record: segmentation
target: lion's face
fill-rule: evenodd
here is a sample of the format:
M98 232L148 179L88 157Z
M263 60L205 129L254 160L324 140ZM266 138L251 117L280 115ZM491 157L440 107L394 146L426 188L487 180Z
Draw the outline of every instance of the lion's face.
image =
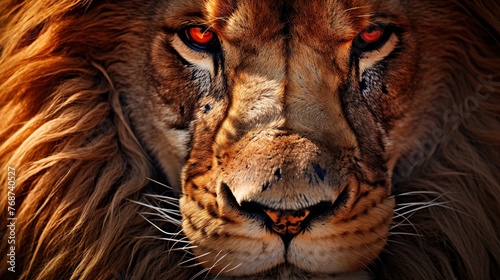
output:
M164 168L173 186L182 185L181 211L183 215L182 230L191 242L197 261L215 274L241 276L286 269L317 275L328 275L361 270L375 259L384 247L393 215L394 199L391 195L391 174L400 149L394 135L404 128L404 116L413 110L412 79L415 63L415 51L407 20L398 1L288 1L242 1L177 0L169 2L161 13L161 33L156 34L149 53L148 96L128 97L129 107L147 108L131 114L141 137Z

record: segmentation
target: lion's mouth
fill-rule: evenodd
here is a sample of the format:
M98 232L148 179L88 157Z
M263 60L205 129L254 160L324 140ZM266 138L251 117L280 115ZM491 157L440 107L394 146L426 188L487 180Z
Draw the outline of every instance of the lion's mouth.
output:
M221 194L227 203L236 211L250 219L261 221L268 231L278 234L282 239L286 248L293 238L297 235L309 229L311 222L320 220L334 215L339 208L346 203L349 197L349 190L346 186L334 202L328 201L321 201L321 202L306 208L296 209L275 209L259 203L250 201L243 201L239 204L230 189L226 183L222 183L221 188Z
M216 274L221 273L227 276L245 276L274 271L279 267L284 266L288 269L321 275L341 274L360 269L369 264L385 246L387 233L392 217L393 199L387 197L387 190L360 183L353 178L348 180L339 188L330 187L329 191L339 193L334 195L317 195L315 200L311 201L295 192L287 194L286 189L280 195L275 192L274 198L264 199L260 196L238 196L227 181L221 178L211 181L197 180L189 181L187 188L199 195L199 199L195 200L186 195L180 200L183 211L183 228L188 238L193 241L193 252L200 263ZM284 190L288 185L273 185L267 191ZM212 193L202 186L212 183L217 192ZM312 192L321 190L320 186L310 186L307 191ZM238 266L239 263L246 263L245 267ZM295 203L299 198L304 204ZM277 200L288 200L287 204ZM297 183L290 179L287 183ZM249 188L245 184L240 188Z

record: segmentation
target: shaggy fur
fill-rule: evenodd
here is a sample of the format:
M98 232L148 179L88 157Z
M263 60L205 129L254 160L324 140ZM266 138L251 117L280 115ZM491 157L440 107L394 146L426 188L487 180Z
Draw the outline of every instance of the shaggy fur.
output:
M121 95L141 74L122 71L121 62L130 58L122 55L145 42L143 35L148 33L147 22L154 7L136 0L115 4L104 1L50 0L46 1L3 0L0 4L0 158L1 173L0 222L7 220L7 165L16 168L16 274L7 271L7 244L5 235L1 244L0 279L8 279L14 275L19 279L188 279L198 271L182 262L192 257L182 250L172 250L183 236L162 235L161 231L175 233L180 231L179 220L149 217L152 223L139 214L151 212L150 208L137 202L152 204L149 193L174 196L169 190L149 182L148 178L158 175L155 167L139 141L127 112L122 106ZM408 144L395 164L394 187L398 195L394 222L386 249L369 269L375 276L384 279L493 279L500 274L500 216L500 23L498 1L442 1L408 1L408 15L418 36L419 60L415 95L433 96L418 106L428 109L426 116L406 120L407 126L399 128L394 139L408 139L408 134L417 132L423 137Z

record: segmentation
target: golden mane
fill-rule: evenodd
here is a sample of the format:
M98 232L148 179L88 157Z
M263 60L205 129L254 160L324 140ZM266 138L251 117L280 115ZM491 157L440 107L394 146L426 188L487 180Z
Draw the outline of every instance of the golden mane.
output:
M148 179L155 176L155 167L134 135L133 127L120 103L120 92L126 89L130 73L120 73L120 63L130 43L138 39L147 27L136 23L146 18L131 7L142 3L113 4L87 0L31 1L3 0L0 6L0 155L2 194L0 198L0 220L7 221L7 167L16 169L16 276L20 279L188 279L197 271L183 268L183 262L193 257L180 250L171 250L175 245L168 233L180 232L179 221L160 218L150 222L139 214L150 212L148 199L147 193L159 193ZM413 21L419 23L420 36L429 40L422 43L419 79L428 83L419 87L422 92L435 92L433 108L426 119L413 120L425 137L417 143L409 143L406 155L396 164L395 187L398 193L396 218L387 248L370 270L383 279L454 279L492 279L500 274L500 216L500 41L500 10L495 1L465 4L452 1L412 3L415 12L409 11ZM9 245L4 234L1 247L0 279L9 279L13 274L7 270ZM159 189L167 195L168 189Z
M130 11L114 6L102 5L95 7L87 1L27 1L18 5L16 1L3 1L0 10L2 26L0 44L3 48L0 61L1 115L3 120L0 126L0 160L2 168L10 166L16 169L17 176L16 201L17 218L16 237L16 275L21 279L116 279L125 275L134 279L154 278L185 275L190 272L177 269L178 257L175 253L167 254L172 244L143 236L157 236L159 231L138 214L147 208L130 201L144 200L141 194L147 191L147 178L151 176L151 164L135 138L120 105L118 92L108 73L109 67L106 62L115 62L121 59L119 51L113 53L109 51L127 44L126 34L131 32L122 20L130 16ZM7 257L3 253L0 278L5 279L13 275L7 269ZM7 191L3 194L0 205L7 209ZM8 185L5 171L1 176L3 186ZM9 244L2 242L1 249L7 252ZM6 212L2 210L1 217L6 221ZM111 13L116 21L108 20Z

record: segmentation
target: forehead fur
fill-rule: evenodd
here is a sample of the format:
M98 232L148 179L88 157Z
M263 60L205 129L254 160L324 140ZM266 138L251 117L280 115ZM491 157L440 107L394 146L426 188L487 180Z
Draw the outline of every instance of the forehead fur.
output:
M323 38L330 41L349 41L362 30L371 24L374 17L383 18L388 22L396 22L400 21L399 15L402 11L399 1L388 1L360 0L354 1L332 0L313 1L301 0L286 1L282 0L276 1L236 0L198 0L190 1L176 0L169 4L172 8L166 21L168 25L201 24L211 28L227 39L252 41L257 37L273 40L283 32L287 32L287 27L294 26L300 35L309 34L308 38Z

